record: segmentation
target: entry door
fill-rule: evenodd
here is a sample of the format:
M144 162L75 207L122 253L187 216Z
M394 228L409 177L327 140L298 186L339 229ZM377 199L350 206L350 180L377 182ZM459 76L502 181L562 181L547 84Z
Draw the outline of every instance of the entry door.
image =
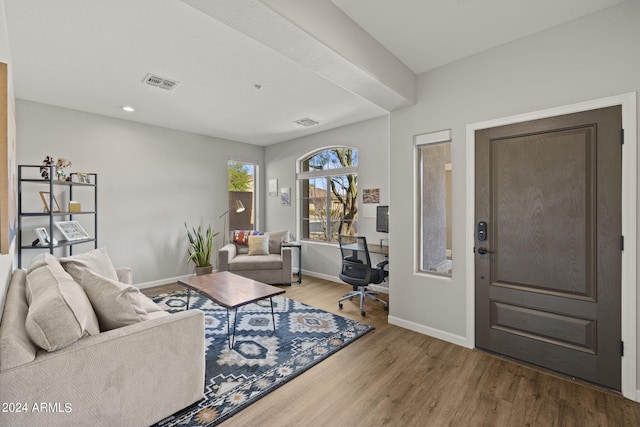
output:
M557 371L617 390L621 389L621 106L589 111L476 131L475 198L476 234L475 238L476 346L494 352Z

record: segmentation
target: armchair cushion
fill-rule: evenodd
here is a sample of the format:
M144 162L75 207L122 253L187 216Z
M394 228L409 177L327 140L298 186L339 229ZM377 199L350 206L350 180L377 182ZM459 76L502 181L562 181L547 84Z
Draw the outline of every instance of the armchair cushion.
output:
M261 236L250 236L248 240L249 248L248 255L269 255L269 235L263 235Z
M233 230L231 233L231 240L235 245L238 253L247 254L249 251L248 241L249 237L254 236L260 236L264 234L260 231L254 230Z
M283 231L270 232L268 233L269 237L269 254L281 254L281 246L282 242L289 239L289 234L288 230L281 230Z

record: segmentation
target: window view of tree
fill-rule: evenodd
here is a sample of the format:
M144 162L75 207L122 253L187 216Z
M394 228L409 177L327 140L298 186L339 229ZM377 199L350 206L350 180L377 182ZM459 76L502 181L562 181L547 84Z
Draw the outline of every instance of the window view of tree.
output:
M234 230L239 229L243 230L254 229L255 225L255 175L256 165L252 163L233 161L228 161L228 193L229 225L229 230ZM241 212L235 212L236 201L240 201L246 209Z
M252 191L253 183L253 173L247 165L242 163L231 161L228 165L228 171L229 191Z
M339 234L356 235L357 231L358 195L357 188L357 150L341 147L326 150L313 154L302 162L302 171L300 175L302 187L301 195L302 217L302 230L303 238L311 240L328 241L336 241Z

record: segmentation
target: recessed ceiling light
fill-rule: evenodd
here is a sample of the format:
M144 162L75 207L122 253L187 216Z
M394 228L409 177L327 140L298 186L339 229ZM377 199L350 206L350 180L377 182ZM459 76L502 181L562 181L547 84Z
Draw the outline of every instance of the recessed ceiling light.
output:
M126 105L124 106L122 106L121 109L127 112L134 112L135 110L132 106Z

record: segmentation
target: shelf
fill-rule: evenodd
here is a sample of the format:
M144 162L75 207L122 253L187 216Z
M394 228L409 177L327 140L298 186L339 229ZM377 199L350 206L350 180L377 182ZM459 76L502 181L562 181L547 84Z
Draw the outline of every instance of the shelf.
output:
M49 179L41 178L40 173L41 165L18 165L18 230L17 234L18 258L18 267L22 268L22 250L46 250L53 254L55 248L69 248L65 252L73 256L73 246L89 243L93 243L94 247L98 248L98 239L97 184L98 175L94 173L87 173L88 180L94 182L60 181L55 178L55 166L49 166ZM88 197L82 187L92 190L93 206L90 201L86 206L93 209L89 211L72 212L66 211L57 212L35 211L23 212L23 200L24 194L37 194L38 187L48 193L51 198L45 206L53 205L53 187L67 187L61 191L71 200L76 200L73 196L75 190L80 189L84 199ZM90 238L74 240L60 240L54 245L31 246L32 239L25 239L29 235L27 231L37 224L45 228L52 237L56 228L52 226L60 221L72 219L77 215L92 216L94 238ZM80 175L75 172L69 176ZM25 191L23 187L28 187L29 191ZM25 227L25 222L29 223L29 227ZM28 178L23 173L28 174Z
M95 184L91 183L85 183L66 181L51 180L39 179L30 179L24 178L19 181L23 182L36 183L49 185L52 184L55 186L57 185L66 186L76 186L95 187Z
M52 248L66 247L72 245L80 244L85 243L94 242L97 240L94 238L88 238L90 239L72 240L74 241L62 240L58 240L57 244L52 246L48 245L42 246L38 245L38 246L23 246L20 248L26 250L33 249L46 249L48 250Z
M59 216L81 215L85 214L90 215L94 215L97 213L94 211L83 211L79 212L55 212L51 213L45 212L24 212L19 214L20 216L29 217L40 217Z

